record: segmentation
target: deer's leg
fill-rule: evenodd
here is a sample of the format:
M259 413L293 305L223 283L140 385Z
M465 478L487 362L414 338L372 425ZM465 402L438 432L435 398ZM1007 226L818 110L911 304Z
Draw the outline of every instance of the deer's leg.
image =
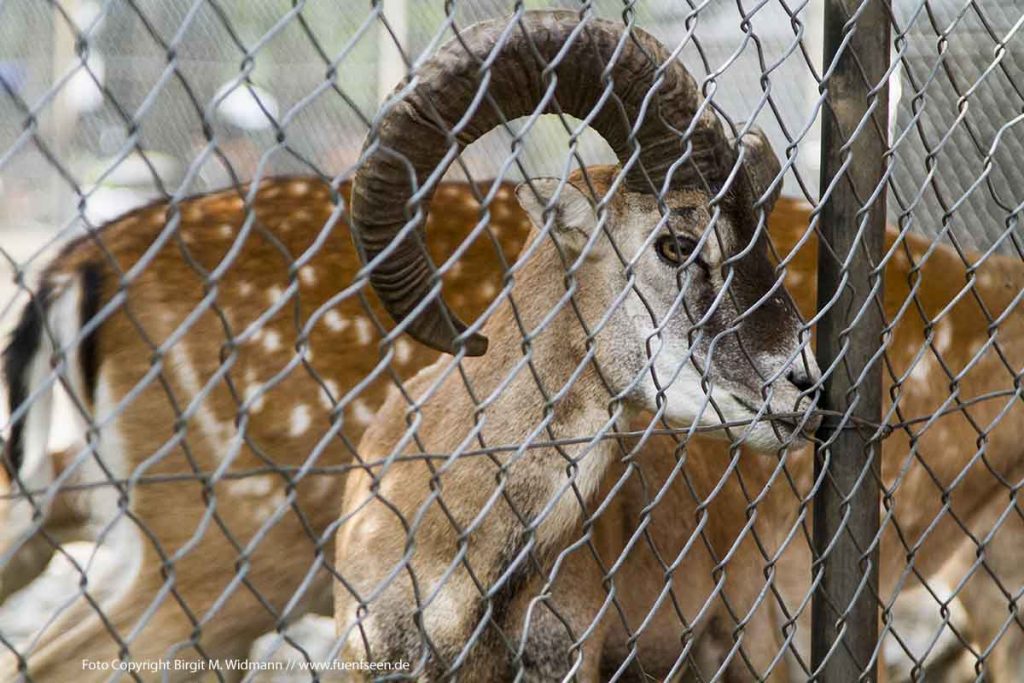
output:
M0 569L0 603L12 594L23 588L36 579L45 569L53 555L54 549L53 543L40 533L36 533L18 546L6 563Z
M125 653L134 662L154 662L160 660L245 659L255 639L281 622L299 617L329 584L328 572L322 570L305 583L318 554L317 545L303 524L323 529L330 507L312 493L323 493L318 486L299 485L295 505L310 513L303 521L293 512L278 484L258 489L259 498L246 489L217 484L205 502L198 487L178 482L138 487L133 493L131 518L121 510L106 539L125 562L115 596L99 603L99 610L82 597L39 637L32 651L25 653L28 672L34 681L108 679L112 672L83 670L82 660L110 662ZM0 666L0 681L14 680L18 664L10 654ZM210 507L229 511L216 522L204 526L199 521ZM169 677L195 678L195 669L170 663ZM272 514L283 504L285 511L280 517ZM337 493L327 490L325 495L334 499ZM295 606L286 612L294 597ZM330 556L332 548L321 550Z
M88 472L87 480L98 482L89 507L94 525L106 534L115 532L118 556L131 558L113 598L94 606L81 598L43 633L25 659L33 680L110 679L110 671L82 671L82 660L111 662L126 652L131 661L245 659L254 640L283 622L296 619L329 585L327 571L309 575L321 552L332 557L334 548L323 548L319 536L336 515L339 484L329 477L299 481L292 489L282 476L260 473L210 483L197 476L189 478L194 466L206 473L215 471L230 448L230 423L213 422L212 412L202 412L205 421L183 435L169 429L176 423L161 389L146 389L125 408L112 399L114 386L133 386L134 376L124 379L104 375L98 387L97 412L103 425L96 459L89 461L105 469ZM253 455L245 449L235 456L232 472L248 473L255 468ZM175 669L172 661L170 671L149 676L196 678L187 666ZM12 654L3 662L0 680L9 680L17 665ZM141 475L143 484L124 489L115 484L133 474ZM286 443L286 455L307 453L310 445ZM167 449L160 437L177 442ZM149 458L142 472L138 463Z
M46 568L53 556L57 545L70 542L91 540L88 524L88 511L82 508L83 497L72 492L60 491L39 523L32 520L32 507L26 500L16 499L11 506L7 521L11 528L7 533L17 533L16 529L26 529L38 524L41 528L17 546L0 569L0 602L4 601L8 596L26 586L38 577ZM53 455L59 472L70 456L66 451ZM9 540L4 545L14 545Z
M24 668L31 681L106 681L118 672L112 665L125 653L132 663L152 666L167 655L182 660L195 659L200 656L194 645L206 641L205 636L193 642L194 626L171 595L161 593L163 579L149 567L137 576L114 601L102 605L99 613L83 599L69 608L39 639L39 646L25 654ZM245 655L245 642L237 639L216 642L216 652L204 650L210 656L241 657ZM141 670L138 675L145 680L157 679L165 673L171 681L189 679L189 666L178 668L171 662L166 671ZM12 655L5 655L0 671L0 680L18 680L18 663ZM181 644L182 648L174 653L169 650L175 644Z
M271 630L310 566L305 561L269 563L263 557L247 574L248 587L235 580L241 570L231 560L217 561L214 549L223 554L224 546L215 538L209 543L199 543L196 561L186 558L175 565L174 575L166 578L157 555L148 554L134 579L98 612L82 599L43 634L36 649L27 655L27 670L34 681L90 680L90 676L106 681L111 672L83 670L83 661L108 662L119 659L124 652L134 663L179 660L184 664L170 663L170 680L194 678L196 669L187 663L205 658L220 660L246 658L255 639ZM0 680L10 680L16 664L11 656L0 669ZM283 534L271 534L270 540L284 542L284 534L295 540L298 530L287 524ZM142 671L143 678L159 678ZM222 672L229 681L233 674ZM325 573L320 583L328 581Z

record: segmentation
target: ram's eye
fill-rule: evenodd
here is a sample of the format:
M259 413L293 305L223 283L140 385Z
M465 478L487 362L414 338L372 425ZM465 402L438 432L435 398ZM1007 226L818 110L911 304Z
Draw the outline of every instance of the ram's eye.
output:
M658 255L665 263L675 266L683 264L691 255L698 245L693 239L683 236L667 234L658 238L655 244L655 248Z

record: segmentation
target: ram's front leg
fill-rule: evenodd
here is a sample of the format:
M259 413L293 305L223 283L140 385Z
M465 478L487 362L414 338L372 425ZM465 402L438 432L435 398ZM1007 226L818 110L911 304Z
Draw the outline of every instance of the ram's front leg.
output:
M548 678L575 671L584 678L588 667L596 677L596 652L584 660L575 644L593 622L603 600L601 572L586 544L572 552L562 552L581 535L584 512L576 493L594 499L600 476L589 471L603 455L588 454L581 469L568 471L559 454L537 451L512 462L497 463L485 457L467 456L433 473L422 459L395 463L385 471L360 472L349 479L338 537L336 611L339 634L346 636L345 659L378 662L378 666L409 665L409 670L432 680L452 671L481 680L501 680L517 668L527 669L528 678ZM533 597L543 593L561 601L565 620L551 613L550 602L530 604ZM573 587L586 586L574 599ZM536 634L542 632L543 648Z
M411 471L416 465L398 464L377 482L363 472L352 476L348 482L337 542L337 569L342 580L336 583L335 610L338 634L346 636L342 659L380 666L397 666L432 678L456 663L459 643L470 643L471 623L481 620L476 606L483 602L464 563L451 561L458 552L458 534L444 518L440 501L429 502L420 490L424 482ZM413 487L402 492L401 481ZM416 507L425 506L418 520Z

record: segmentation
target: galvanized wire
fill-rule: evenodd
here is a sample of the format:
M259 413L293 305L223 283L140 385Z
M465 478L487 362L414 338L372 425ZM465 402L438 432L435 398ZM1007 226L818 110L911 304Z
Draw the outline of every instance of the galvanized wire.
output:
M333 680L359 647L386 642L377 620L408 612L411 629L378 677L473 677L484 654L511 677L685 678L695 680L812 680L877 625L828 592L827 568L855 572L879 622L861 678L884 666L894 681L957 674L994 680L1024 676L1020 655L1024 460L1019 457L1024 329L1016 327L1024 286L1019 177L1024 71L1021 10L1007 3L912 0L884 4L888 26L855 25L874 0L856 4L843 33L891 30L891 52L883 78L868 80L867 114L839 140L821 137L822 121L836 120L837 64L824 63L820 3L627 1L543 2L376 0L355 9L306 2L0 1L0 252L7 276L0 325L11 332L26 313L40 325L31 386L3 419L5 444L58 394L53 431L71 434L39 463L17 467L6 447L10 486L0 493L1 671L44 680L76 669L88 679L124 675L229 678L225 662L248 662L245 674ZM680 270L672 311L692 325L693 350L668 378L657 366L671 329L637 275L669 218L665 203L636 251L625 249L609 197L595 202L597 232L578 259L555 238L551 212L531 243L513 184L615 160L607 145L579 119L563 114L504 120L408 203L409 230L427 209L419 200L437 185L426 233L439 239L432 272L449 302L483 320L506 308L518 354L505 377L480 374L463 353L441 358L403 335L381 308L348 235L350 183L366 160L361 144L409 90L388 94L396 78L418 79L439 46L478 20L501 18L511 31L527 10L557 6L652 32L688 69L733 138L764 127L782 164L771 184L785 195L770 224L756 211L749 245L730 245L732 182L709 188L701 247L729 249L707 314L685 311L685 296L699 286L694 264ZM842 375L852 386L844 402L808 410L769 410L768 404L822 329L840 329L838 350L807 395ZM834 458L852 433L869 449L856 485L879 500L880 523L853 563L835 550L872 507L836 485ZM741 339L788 287L805 319L773 370ZM627 300L640 302L646 360L624 387L599 353ZM849 249L829 242L823 216L869 162L883 167L879 183L856 188ZM601 311L587 310L588 261L604 239L626 284ZM431 405L451 395L448 379L472 406L456 446L431 448ZM761 399L744 418L730 417L721 397L723 363L750 364ZM759 427L822 418L826 429L808 446L784 442L759 454L745 444ZM368 591L335 551L370 557L378 544L403 547L382 585ZM744 308L743 258L767 235L775 282ZM526 510L517 468L545 457L561 472L548 499ZM547 369L546 338L561 319L574 320L578 357L556 378ZM539 416L511 440L491 437L511 392L533 396ZM389 508L401 528L353 550L345 543L373 504ZM554 294L531 287L528 262L551 245L560 251L564 287ZM588 433L564 433L559 413L584 385L601 411ZM694 410L718 424L677 424L670 419L669 385L692 376ZM467 605L479 612L473 628L452 648L435 615L458 580L460 608L441 621L454 629ZM812 655L811 599L835 608L838 642ZM426 579L414 555L432 514L446 523L437 565ZM93 310L59 303L89 271L99 273L105 288ZM856 414L871 367L884 377L880 418ZM872 203L887 208L888 235L879 255L871 253L866 227ZM814 510L832 495L840 499L835 538L813 533ZM507 563L493 578L472 560L486 543L509 544ZM114 595L103 557L137 558L141 570L121 561L130 600ZM552 550L543 539L562 506L574 509L579 521ZM453 478L471 472L483 502L477 510L451 494ZM425 488L391 496L388 481L404 468L419 468ZM817 262L833 264L839 286L815 305ZM302 621L309 612L335 618L330 596L357 605L352 619ZM871 349L847 344L875 315L882 329ZM856 156L868 135L887 141L883 162ZM402 580L417 586L408 606L380 602ZM598 487L589 490L587 463L612 453ZM515 539L489 537L500 514L516 521ZM80 363L98 353L98 384L86 388ZM840 160L840 171L818 187L823 157ZM637 397L653 374L650 412L636 412ZM737 338L738 357L708 361ZM537 655L552 643L560 647L554 664ZM437 359L429 385L414 376ZM400 437L378 447L385 425ZM488 91L476 106L501 106ZM716 332L712 318L737 312ZM178 659L198 668L159 669Z

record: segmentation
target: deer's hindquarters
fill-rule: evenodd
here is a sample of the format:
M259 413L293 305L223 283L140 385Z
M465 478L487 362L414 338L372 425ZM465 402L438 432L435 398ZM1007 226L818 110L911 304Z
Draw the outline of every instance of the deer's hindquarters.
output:
M95 264L86 263L72 269L48 268L39 287L24 310L5 350L3 358L11 422L10 434L4 453L10 491L15 497L6 504L4 523L0 527L0 553L17 553L4 565L0 595L5 596L35 578L44 567L53 550L53 542L41 538L37 533L45 527L51 532L64 531L64 536L75 535L70 529L79 515L69 493L49 490L56 474L56 458L50 451L55 392L62 391L74 398L77 409L88 411L93 405L98 373L98 353L95 335L83 333L83 326L99 307L102 272ZM87 454L77 448L69 448L63 460L70 460L69 454L84 458ZM53 508L61 514L54 527L48 523ZM64 414L60 419L78 422L82 415Z

